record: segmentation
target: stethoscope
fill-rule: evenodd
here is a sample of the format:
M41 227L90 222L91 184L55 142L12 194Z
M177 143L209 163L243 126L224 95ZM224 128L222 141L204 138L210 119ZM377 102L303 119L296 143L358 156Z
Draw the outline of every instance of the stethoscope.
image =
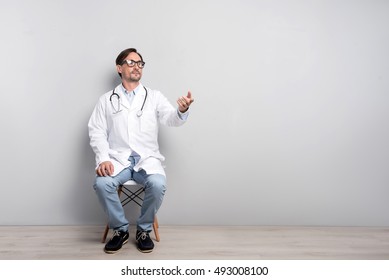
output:
M112 113L116 114L122 111L121 107L120 96L116 93L115 93L113 89L111 96L110 94L110 100L112 107L114 110L114 112ZM146 101L147 99L148 92L146 88L143 85L143 89L144 87L146 93L145 96L141 109L136 113L137 117L141 117L143 113L143 109ZM116 96L117 100L117 108L115 108L112 98L114 97L112 96Z

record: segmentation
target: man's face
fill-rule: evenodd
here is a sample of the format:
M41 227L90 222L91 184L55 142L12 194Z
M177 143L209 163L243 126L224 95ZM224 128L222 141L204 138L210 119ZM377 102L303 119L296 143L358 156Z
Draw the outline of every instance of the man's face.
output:
M133 67L128 66L126 62L123 63L125 64L119 65L117 67L117 71L122 74L122 79L127 81L130 82L139 82L142 76L142 70L136 63ZM126 60L132 60L136 62L141 61L141 57L136 53L135 52L131 52L126 58Z

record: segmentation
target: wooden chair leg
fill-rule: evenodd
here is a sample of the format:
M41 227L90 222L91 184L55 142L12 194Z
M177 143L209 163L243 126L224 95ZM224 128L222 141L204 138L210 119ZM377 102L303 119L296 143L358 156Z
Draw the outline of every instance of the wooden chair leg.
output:
M109 228L108 223L105 228L101 242L104 243L106 242L107 234L108 234Z
M158 242L160 241L159 228L158 230L159 226L157 216L155 216L153 225L154 235L155 233L156 241Z

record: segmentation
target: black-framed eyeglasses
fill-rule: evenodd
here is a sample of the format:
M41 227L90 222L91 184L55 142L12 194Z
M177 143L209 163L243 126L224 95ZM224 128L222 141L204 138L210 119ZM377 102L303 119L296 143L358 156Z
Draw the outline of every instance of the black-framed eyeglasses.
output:
M129 67L134 67L136 65L140 68L144 68L145 64L145 62L143 61L126 60L124 60L122 64L126 63Z

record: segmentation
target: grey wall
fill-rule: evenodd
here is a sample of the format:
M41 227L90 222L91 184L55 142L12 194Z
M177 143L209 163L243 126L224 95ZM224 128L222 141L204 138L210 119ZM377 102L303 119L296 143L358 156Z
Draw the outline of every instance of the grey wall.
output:
M293 225L318 225L389 226L389 109L389 2L384 0L346 1L248 1L181 1L177 0L159 1L73 1L29 0L11 1L1 0L0 20L1 168L0 225L81 224L100 224L105 220L92 188L94 173L94 156L88 144L87 122L98 97L118 83L114 61L119 52L128 47L137 47L147 63L144 72L143 84L162 91L172 102L190 88L195 98L190 119L183 128L161 128L161 150L167 158L166 165L169 186L159 217L161 224Z

